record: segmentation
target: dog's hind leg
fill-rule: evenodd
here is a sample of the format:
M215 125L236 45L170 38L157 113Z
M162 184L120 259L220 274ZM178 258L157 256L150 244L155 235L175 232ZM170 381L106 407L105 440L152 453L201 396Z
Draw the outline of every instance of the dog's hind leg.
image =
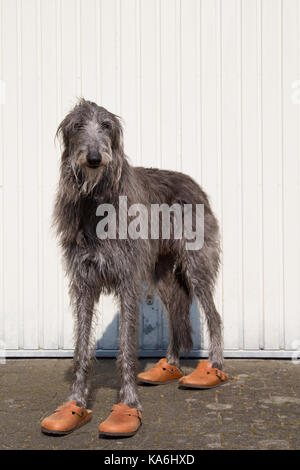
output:
M196 294L205 313L208 327L210 340L209 355L209 360L213 365L213 367L216 367L222 370L224 368L223 347L222 323L221 318L215 306L211 289L207 286L201 286L200 288L196 288Z
M220 369L224 368L222 324L221 318L216 308L213 297L214 285L218 270L219 260L219 256L218 249L210 249L208 256L207 245L200 252L192 251L187 251L187 261L185 267L186 276L193 289L193 292L198 300L205 314L210 338L209 357L209 361L216 367Z
M87 407L88 391L88 376L91 368L91 364L94 351L91 342L91 333L95 302L99 299L100 289L96 285L91 282L88 285L87 280L92 278L90 270L94 268L88 267L86 273L82 266L80 271L72 280L70 288L70 293L75 315L75 347L73 363L74 363L74 380L72 386L72 393L68 400L75 400L79 406Z
M137 365L138 329L139 317L139 300L141 293L139 289L129 283L127 285L122 287L120 298L120 328L119 345L120 351L117 362L121 377L121 381L120 398L121 402L133 408L142 409L138 396L136 383Z
M169 323L170 340L166 357L168 363L179 367L179 359L182 348L186 354L192 349L192 332L190 316L191 297L180 271L178 270L173 273L169 273L163 278L159 280L157 287L158 293L167 311Z

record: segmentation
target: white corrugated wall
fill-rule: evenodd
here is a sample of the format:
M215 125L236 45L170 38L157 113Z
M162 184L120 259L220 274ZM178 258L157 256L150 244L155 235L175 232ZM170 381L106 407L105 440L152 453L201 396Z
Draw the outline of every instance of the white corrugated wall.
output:
M215 299L224 321L225 351L226 356L290 356L291 350L300 348L300 200L299 196L300 76L300 2L296 0L1 0L0 75L1 98L0 145L0 341L7 355L68 355L72 349L72 316L68 307L68 296L55 239L50 230L50 219L59 166L59 148L53 143L57 125L79 96L95 101L123 117L125 122L125 149L134 164L180 170L193 176L207 191L222 228L223 263ZM156 298L153 305L141 305L140 345L142 354L159 354L167 345L167 323ZM97 330L98 348L101 354L114 354L117 347L118 315L110 298L101 301ZM194 328L194 355L201 355L208 345L203 320L194 304L192 311Z

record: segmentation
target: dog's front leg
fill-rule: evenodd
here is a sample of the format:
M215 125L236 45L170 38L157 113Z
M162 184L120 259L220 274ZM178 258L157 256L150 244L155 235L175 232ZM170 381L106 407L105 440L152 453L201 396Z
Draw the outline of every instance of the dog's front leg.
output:
M118 364L121 376L121 381L120 398L121 402L133 408L141 409L141 405L138 398L136 381L137 367L138 326L139 315L138 302L138 293L134 294L130 288L130 294L122 294L120 304L121 304L120 321L120 353L118 357Z
M76 327L76 342L74 356L74 379L72 387L72 392L68 402L56 409L54 413L44 419L41 424L42 431L48 434L64 435L71 432L89 421L91 417L91 410L87 409L88 390L87 381L91 363L92 349L90 346L90 337L94 307L97 293L94 282L86 283L92 279L89 275L91 272L89 267L81 263L81 271L71 278L70 291L72 303L75 311Z
M74 378L70 400L75 400L79 406L87 407L88 391L88 377L91 365L91 361L93 356L93 346L91 343L91 330L94 311L94 307L96 299L96 288L87 287L84 282L79 284L76 282L71 287L71 297L74 308L75 320L76 320L75 333L74 370Z
M122 286L119 290L120 300L120 353L118 357L118 365L121 375L120 403L114 405L108 418L100 424L99 429L100 436L123 437L133 436L138 430L142 422L141 405L138 398L136 382L137 362L138 319L138 298L139 300L138 290L124 282Z

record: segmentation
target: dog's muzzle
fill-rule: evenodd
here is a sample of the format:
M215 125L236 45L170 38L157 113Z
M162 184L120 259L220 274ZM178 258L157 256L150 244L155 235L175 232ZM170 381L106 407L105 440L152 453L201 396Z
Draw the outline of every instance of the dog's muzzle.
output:
M88 167L93 168L97 168L100 166L102 159L102 157L100 153L98 152L89 152L86 157Z

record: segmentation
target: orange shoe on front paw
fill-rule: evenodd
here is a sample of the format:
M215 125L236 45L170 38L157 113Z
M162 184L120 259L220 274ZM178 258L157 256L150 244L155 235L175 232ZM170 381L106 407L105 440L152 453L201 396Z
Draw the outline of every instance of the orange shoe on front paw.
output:
M166 358L162 358L158 363L156 363L154 367L149 370L145 372L140 373L137 377L140 382L157 385L168 383L180 379L183 375L178 368L172 365L168 364Z
M118 437L128 437L132 436L137 432L139 428L142 423L142 413L135 408L132 408L122 403L120 403L113 406L111 413L107 419L100 424L99 429L99 436Z
M228 381L228 376L224 372L217 368L213 368L211 362L204 360L200 361L196 369L190 374L181 378L179 381L179 386L186 388L206 389L213 388L219 386L223 384Z
M79 427L85 424L90 420L92 415L92 411L85 408L78 407L76 404L76 401L70 401L59 407L49 416L44 419L41 424L41 429L45 434L62 435L68 434L70 433Z

